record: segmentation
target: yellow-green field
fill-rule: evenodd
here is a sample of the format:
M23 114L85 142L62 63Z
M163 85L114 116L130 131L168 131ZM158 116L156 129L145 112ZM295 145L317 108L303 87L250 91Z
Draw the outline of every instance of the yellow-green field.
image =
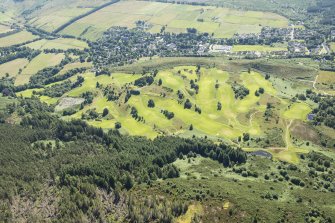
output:
M8 73L10 77L14 77L18 75L20 69L22 69L30 62L26 59L20 58L0 65L0 77L2 77L6 76L6 73Z
M21 32L1 38L0 39L0 47L6 47L18 44L25 43L25 42L33 40L38 38L38 37L29 32L25 31L21 31Z
M262 26L281 27L288 27L288 19L273 13L250 11L241 11L225 8L220 8L209 6L198 6L164 3L141 1L122 1L102 9L88 16L83 18L66 28L62 33L77 36L82 36L92 40L96 39L107 29L113 26L124 26L130 28L136 27L135 22L139 20L147 21L151 26L149 29L150 32L159 32L162 27L167 24L166 31L171 32L185 32L187 28L195 28L201 32L214 33L215 37L230 37L237 33L257 33L261 31Z
M15 85L22 85L28 83L31 76L35 74L39 71L47 67L54 66L60 63L63 58L64 60L64 54L58 54L48 53L50 54L41 53L36 57L23 69L22 74L21 74L17 76L15 81Z
M33 96L34 92L39 92L43 91L43 88L36 88L32 89L28 89L20 92L18 92L15 94L19 97L23 96L21 97L25 98L31 98ZM53 98L46 96L39 96L39 98L41 101L46 103L50 105L57 103L58 99L59 98ZM37 96L36 94L35 96Z
M284 112L283 116L287 119L293 119L300 120L304 121L307 120L307 116L312 110L309 105L308 105L305 103L293 103L295 104L291 104L288 109Z
M34 92L38 92L44 90L41 88L35 88L33 89L29 89L19 92L16 93L17 96L21 96L25 98L29 98L32 97Z
M233 52L250 51L264 52L279 51L287 51L287 47L281 46L283 47L275 46L273 47L265 45L234 45L232 51L233 49Z
M84 76L84 82L78 87L71 90L62 96L80 98L82 94L88 91L92 92L94 96L93 102L70 116L63 116L65 120L74 119L81 119L83 115L92 110L100 114L99 118L85 120L91 125L105 129L112 129L118 121L121 125L120 131L124 134L144 136L150 138L154 138L160 135L178 135L184 137L191 137L195 135L199 137L207 136L215 140L224 139L244 147L237 139L245 133L249 133L251 137L268 137L266 132L274 126L266 122L264 114L269 100L276 105L277 113L280 120L277 127L282 129L282 133L277 136L282 138L286 146L258 148L244 148L251 150L263 149L271 153L274 158L294 163L299 161L298 154L307 152L309 148L298 146L294 144L291 138L291 125L294 120L307 121L307 115L312 111L312 107L304 102L291 102L287 99L281 98L270 80L266 80L262 74L252 71L232 74L216 68L201 68L198 74L195 66L180 66L169 69L164 69L158 72L152 85L139 88L133 82L143 76L139 74L113 73L109 76L105 75L96 76L90 72L79 74L67 79L74 83L78 75ZM232 86L235 81L247 88L250 93L242 99L236 99ZM108 101L103 89L108 86L120 95L118 100ZM60 98L52 98L40 95L40 100L50 104L56 104ZM31 97L33 91L40 91L44 89L32 89L17 93L18 96ZM126 103L125 101L126 92L132 89L140 90L140 95L132 95ZM131 114L131 107L135 107L141 120L134 119ZM162 112L164 110L174 113L174 117L170 119L166 118ZM187 98L192 104L192 109L184 109L184 103ZM199 87L198 93L191 88L190 81L194 81ZM148 108L148 102L151 98L156 105L152 108ZM106 107L110 113L105 117L100 116ZM264 93L258 96L254 93L260 89L264 88ZM177 91L181 92L184 96L182 100L178 99ZM218 102L222 104L222 110L217 109ZM195 112L195 106L201 109L201 113ZM51 87L62 82L53 83L45 87ZM77 63L71 66L77 67L81 64ZM97 88L97 82L103 87ZM192 124L193 129L189 129ZM157 83L161 80L162 84Z
M65 38L57 38L59 39L48 40L44 39L37 41L31 43L26 45L26 46L36 50L53 49L59 49L63 50L72 49L78 49L82 50L86 48L88 48L88 44L86 42L75 39Z
M82 62L84 63L78 62L73 62L75 63L70 63L65 65L63 69L61 70L59 74L63 74L72 69L79 68L84 68L84 67L88 68L92 67L92 63L90 62Z

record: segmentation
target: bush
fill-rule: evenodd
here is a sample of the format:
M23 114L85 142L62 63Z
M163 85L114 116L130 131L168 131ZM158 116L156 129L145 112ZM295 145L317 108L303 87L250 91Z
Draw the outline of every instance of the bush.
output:
M118 129L120 129L122 126L120 122L116 122L115 124L115 128Z
M149 99L148 102L148 107L150 108L154 108L155 106L155 104L153 100L151 99Z

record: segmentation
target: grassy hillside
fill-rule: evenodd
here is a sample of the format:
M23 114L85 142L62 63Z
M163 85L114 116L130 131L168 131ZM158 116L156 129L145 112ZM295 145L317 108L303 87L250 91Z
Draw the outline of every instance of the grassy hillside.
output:
M272 154L274 158L294 163L299 163L299 154L311 151L313 147L303 145L293 137L295 130L292 126L299 122L308 124L307 115L311 113L315 105L312 101L295 101L296 95L304 93L310 87L298 79L302 75L310 75L311 82L318 75L310 68L311 64L301 67L301 61L282 60L277 62L245 61L233 61L204 58L187 58L183 60L172 58L143 61L132 65L121 67L110 75L96 75L89 71L82 74L77 74L61 81L49 84L39 89L30 89L16 93L25 97L37 96L43 101L49 104L58 104L57 111L64 120L81 119L92 125L107 130L116 128L124 134L145 136L151 138L163 135L176 135L184 137L207 137L217 141L223 140L242 147L247 151L265 150ZM57 76L62 75L81 64L68 64ZM69 83L74 84L80 76L82 83L78 86L69 88ZM76 101L89 100L79 107ZM138 70L143 70L143 74L135 74ZM250 70L250 67L256 67L261 70ZM271 75L267 77L264 73L268 74L271 69ZM66 102L69 98L73 102ZM203 64L197 66L190 64Z

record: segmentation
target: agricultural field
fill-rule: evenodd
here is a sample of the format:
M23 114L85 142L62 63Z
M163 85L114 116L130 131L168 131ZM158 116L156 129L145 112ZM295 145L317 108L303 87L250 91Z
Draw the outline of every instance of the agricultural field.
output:
M283 46L273 46L257 45L234 45L232 51L235 52L248 51L265 52L282 51L287 51L287 47Z
M18 44L25 43L25 42L33 40L38 38L38 37L29 32L25 31L21 31L21 32L16 33L12 35L7 36L2 38L0 38L0 47L6 47Z
M8 31L12 31L13 30L9 27L11 26L4 25L0 23L0 34L10 32Z
M183 0L179 2L192 3L200 3L208 5L218 6L232 8L240 10L252 10L270 12L274 12L279 13L286 16L290 18L303 18L304 14L308 7L316 4L315 0L308 1L292 0L271 1L263 0ZM166 2L174 2L173 0L169 0Z
M36 50L53 49L58 49L62 50L75 49L84 50L82 49L88 48L88 44L86 42L75 39L65 38L59 38L51 40L44 39L30 43L26 45L28 47Z
M44 30L51 32L58 28L72 19L78 16L87 12L96 6L103 1L98 0L93 3L90 1L84 0L86 1L76 1L72 0L68 1L62 0L56 0L58 1L52 0L54 1L49 1L44 3L41 7L29 14L26 19L27 19L29 24Z
M64 54L55 54L51 53L45 54L46 53L41 53L36 57L28 64L25 67L22 71L22 73L17 76L15 80L15 85L22 85L28 83L31 76L35 74L44 68L57 65L65 58Z
M14 18L16 13L15 14L15 10L11 10L5 9L7 10L3 10L0 14L0 23L7 24L8 24L8 25L12 23L14 19L12 18Z
M30 62L26 59L19 58L19 59L14 60L0 65L0 77L5 77L7 73L11 77L16 77L19 73L20 70L24 69L24 67Z
M320 71L318 76L316 80L316 87L321 89L327 87L325 88L329 88L334 85L335 85L335 72L327 71Z
M281 27L288 27L288 19L273 13L250 11L241 11L225 8L219 8L207 6L198 6L184 5L138 1L122 1L102 9L88 16L83 18L66 28L62 33L71 35L84 37L91 40L95 40L107 29L113 26L122 26L130 28L136 27L136 21L146 21L149 25L148 32L159 32L163 26L166 26L166 31L179 33L185 32L187 28L195 28L201 32L214 33L214 37L232 37L234 33L257 33L261 31L262 26ZM110 19L105 19L107 17Z

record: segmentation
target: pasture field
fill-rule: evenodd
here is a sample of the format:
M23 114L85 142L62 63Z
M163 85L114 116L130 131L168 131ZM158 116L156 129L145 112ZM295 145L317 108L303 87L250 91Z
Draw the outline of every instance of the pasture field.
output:
M64 1L64 5L58 4L60 5L54 6L53 7L52 3L48 4L46 4L43 8L39 10L37 16L32 16L31 14L31 19L29 20L29 24L41 29L51 32L70 20L75 17L85 13L91 9L83 7L82 8L74 6L70 7ZM80 2L77 3L80 4Z
M27 47L38 50L51 49L57 49L64 50L71 49L75 49L84 50L82 49L88 48L88 44L86 42L75 39L65 38L59 38L51 40L44 39L37 41L31 43L26 45Z
M15 17L15 10L4 10L4 11L0 13L0 22L3 23L8 24L12 22L14 17Z
M231 37L235 33L257 33L261 31L262 26L281 27L288 27L288 19L273 13L250 11L241 11L225 8L218 8L210 6L198 6L164 3L140 1L122 1L102 9L90 15L79 20L62 31L62 33L77 36L81 36L91 40L97 39L105 30L113 26L122 26L132 28L136 26L135 21L142 20L147 22L151 25L148 31L154 33L159 32L162 27L166 25L166 31L178 33L185 32L187 28L195 28L201 32L214 33L214 37Z
M34 26L45 30L51 32L58 28L62 25L68 22L72 19L85 13L97 7L102 4L107 2L104 0L93 0L95 1L87 0L54 0L50 1L24 1L28 3L20 3L22 5L31 3L30 7L35 9L32 12L25 16L29 24Z
M17 76L15 81L15 85L22 85L28 83L31 76L35 74L39 71L47 67L54 66L60 63L62 59L64 59L65 55L61 53L59 54L47 53L49 54L41 53L36 57L23 69L22 74L21 74Z
M0 47L6 47L18 44L25 43L25 42L33 40L38 38L38 37L29 32L25 31L21 31L21 32L16 33L12 35L7 36L2 38L0 38Z
M234 45L232 51L235 52L248 51L265 52L282 51L287 51L287 47L281 46L273 46L275 47L264 45Z
M92 67L92 63L88 62L82 62L84 63L78 62L73 62L75 63L70 63L65 65L63 69L61 70L59 74L63 74L72 69L79 68L84 68L84 67L88 68Z
M2 77L6 76L6 73L8 73L10 77L14 77L18 75L20 69L22 69L30 62L26 59L19 58L14 60L0 65L0 77Z
M320 71L317 79L317 84L320 85L318 84L325 85L331 85L335 84L335 72L327 71Z
M11 27L6 25L0 24L0 34L10 32L8 31L12 31L12 29L10 28Z

